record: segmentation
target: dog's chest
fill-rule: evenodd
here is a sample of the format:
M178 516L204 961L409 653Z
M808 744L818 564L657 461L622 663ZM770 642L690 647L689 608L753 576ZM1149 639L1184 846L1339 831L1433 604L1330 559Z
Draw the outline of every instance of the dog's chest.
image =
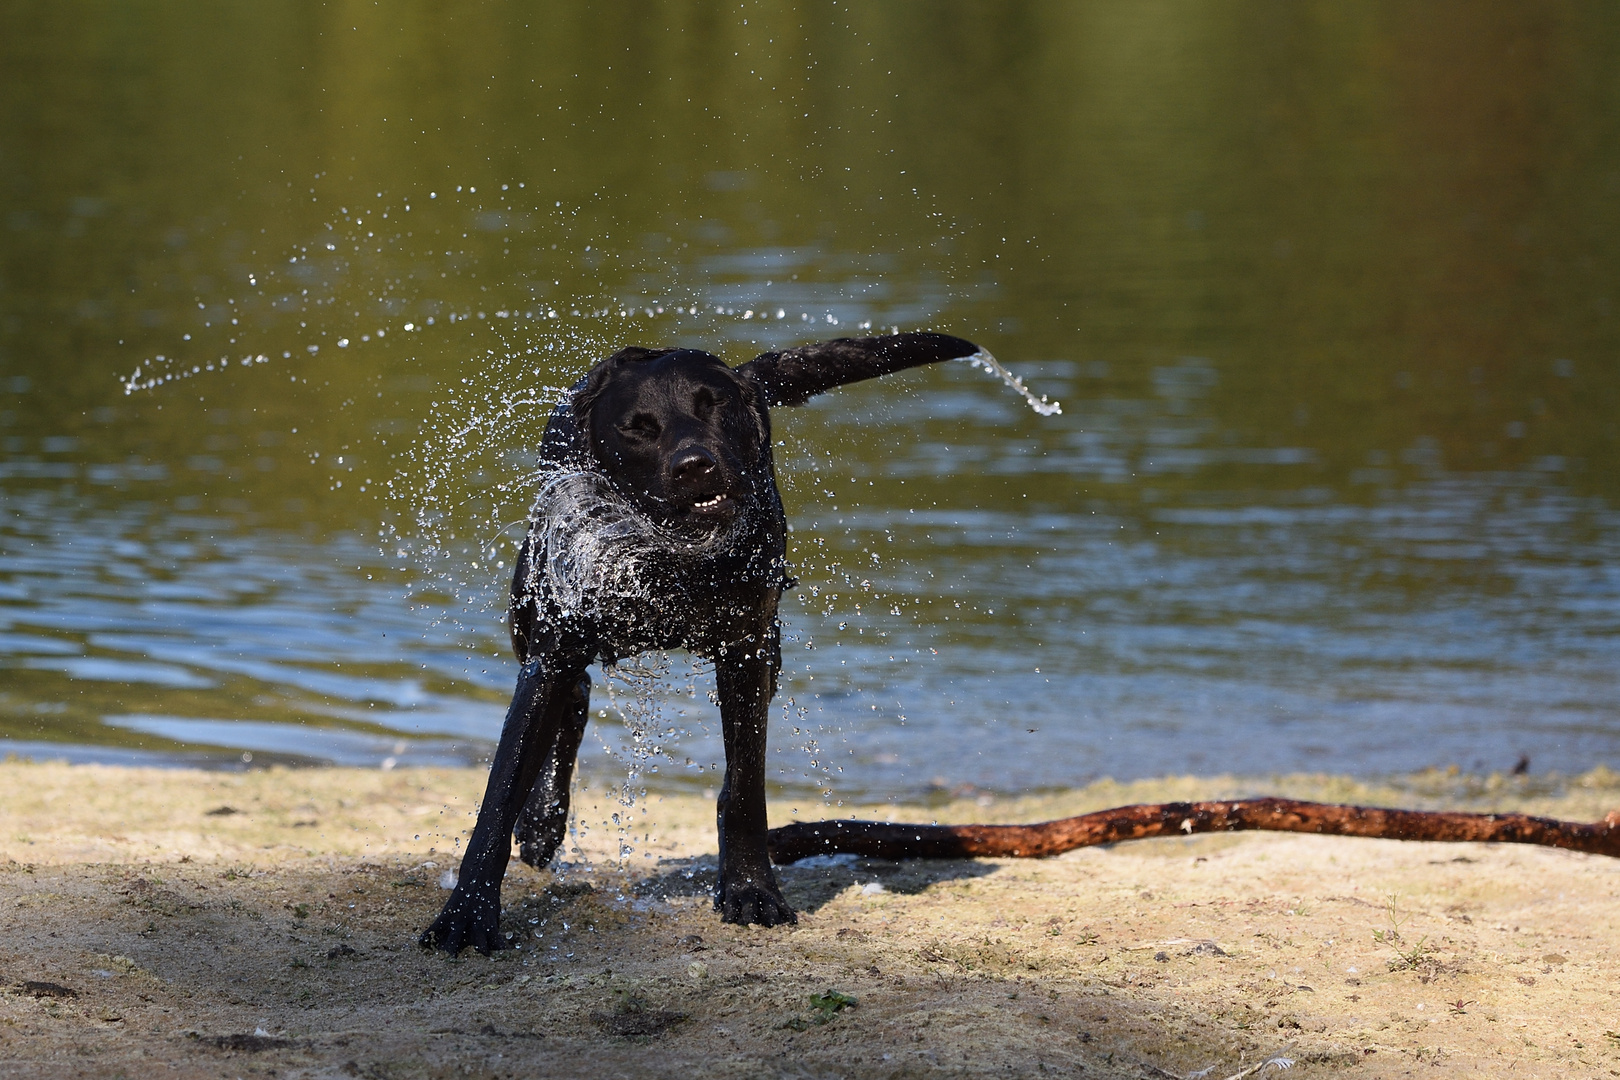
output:
M562 625L592 642L598 658L609 663L650 650L681 648L712 658L732 644L744 642L759 632L760 611L775 608L774 595L766 602L765 593L774 594L781 586L769 575L741 565L726 565L736 560L710 560L695 566L660 566L643 563L631 581L615 571L581 588L568 587L566 607L553 592L544 605Z
M707 655L734 639L756 632L764 594L778 592L787 578L780 509L768 510L718 542L696 543L660 530L617 498L598 478L580 474L550 483L536 506L527 542L528 572L514 582L514 607L529 607L537 622L570 637L584 639L606 661L652 649L685 648Z

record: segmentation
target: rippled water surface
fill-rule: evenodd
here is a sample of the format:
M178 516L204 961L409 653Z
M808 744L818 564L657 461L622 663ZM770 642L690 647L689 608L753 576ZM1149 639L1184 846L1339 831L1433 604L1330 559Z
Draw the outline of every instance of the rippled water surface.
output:
M932 788L1010 791L1164 772L1401 771L1430 765L1572 771L1620 759L1620 100L1620 12L1608 5L1075 4L806 7L762 2L722 14L651 4L636 19L586 6L128 8L0 13L0 751L77 760L405 765L478 761L490 751L516 671L498 617L546 413L560 388L622 343L702 345L738 363L767 348L891 327L939 329L977 340L1063 413L1039 417L997 380L959 363L849 387L775 417L799 588L786 600L787 663L771 736L783 790L831 798L911 796ZM660 787L716 787L721 746L710 673L680 655L598 675L585 772Z

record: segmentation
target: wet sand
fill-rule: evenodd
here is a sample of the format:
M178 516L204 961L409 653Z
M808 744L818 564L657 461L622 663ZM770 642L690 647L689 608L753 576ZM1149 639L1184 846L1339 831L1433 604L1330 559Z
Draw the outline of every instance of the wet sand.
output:
M1619 1076L1620 861L1527 847L1423 844L1270 834L1159 839L1037 861L843 862L780 871L800 924L766 931L721 926L711 909L713 806L696 796L656 796L627 814L600 790L584 789L571 865L541 873L516 865L506 883L504 925L523 948L450 960L413 944L444 899L440 876L456 863L484 777L472 770L268 770L235 774L8 762L0 766L0 1075L38 1077L623 1077L1190 1076L1224 1079L1278 1054L1294 1062L1288 1076ZM1134 802L1272 794L1393 805L1519 810L1593 821L1620 804L1620 775L1601 770L1566 782L1426 774L1389 788L1324 777L1178 779L1091 787L1037 798L833 811L895 820L1030 821ZM778 804L771 821L830 816L823 806Z

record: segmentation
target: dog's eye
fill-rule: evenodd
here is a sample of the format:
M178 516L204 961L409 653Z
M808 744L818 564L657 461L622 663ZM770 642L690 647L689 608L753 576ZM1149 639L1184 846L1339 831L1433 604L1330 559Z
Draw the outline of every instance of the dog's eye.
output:
M661 432L661 426L653 415L644 413L634 415L626 422L618 426L621 433L650 439L657 438Z
M721 400L710 390L706 388L697 391L693 399L693 411L695 416L705 419L710 415L715 408L721 404Z

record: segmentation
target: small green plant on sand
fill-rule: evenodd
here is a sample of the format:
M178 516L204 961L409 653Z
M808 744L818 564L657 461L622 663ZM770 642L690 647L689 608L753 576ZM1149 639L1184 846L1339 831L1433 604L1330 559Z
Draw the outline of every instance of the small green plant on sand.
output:
M810 995L809 1001L814 1013L810 1018L794 1017L785 1022L782 1027L802 1032L813 1025L826 1025L839 1011L857 1006L858 1002L856 998L835 989L830 989L823 993Z
M1427 944L1427 935L1410 944L1402 937L1401 926L1410 917L1401 915L1398 910L1398 895L1392 892L1387 899L1387 915L1390 925L1388 929L1373 930L1374 941L1386 945L1395 953L1395 957L1386 963L1390 971L1417 969L1433 951Z
M852 996L830 988L826 993L810 995L810 1005L827 1018L846 1008L854 1007L858 1004L857 999Z

